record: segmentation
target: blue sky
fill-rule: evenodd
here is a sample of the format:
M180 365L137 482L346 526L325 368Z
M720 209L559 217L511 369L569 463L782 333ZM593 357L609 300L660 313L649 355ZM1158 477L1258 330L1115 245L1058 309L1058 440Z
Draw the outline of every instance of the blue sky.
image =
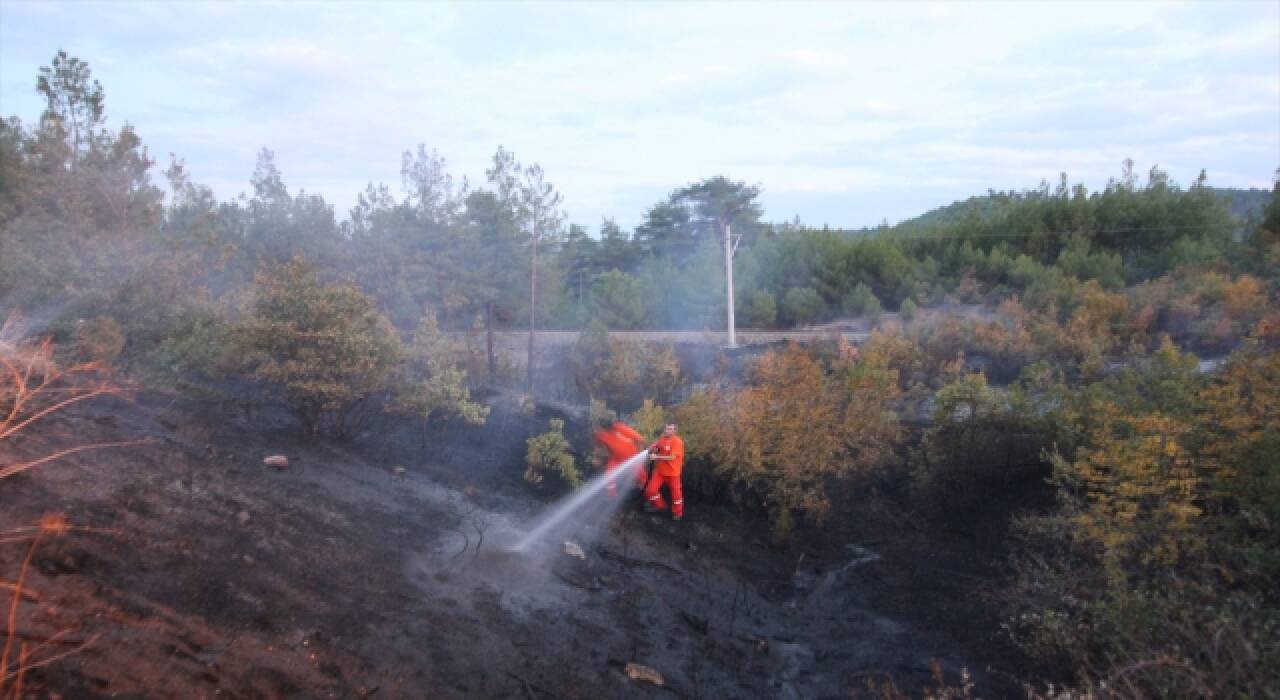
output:
M60 47L88 61L106 90L109 118L133 123L161 165L172 152L184 159L193 177L228 198L246 190L258 148L271 147L289 187L324 194L341 217L370 180L399 186L400 153L422 142L448 159L451 172L479 181L489 158L501 143L523 161L540 163L563 194L570 219L595 229L603 215L629 227L673 188L715 173L761 185L767 219L853 227L898 220L989 189L1026 189L1066 171L1072 179L1099 188L1132 156L1142 170L1158 164L1185 185L1204 167L1218 186L1269 187L1280 160L1280 3L864 3L470 3L53 3L5 0L0 5L0 113L34 120L43 105L34 90L36 72Z

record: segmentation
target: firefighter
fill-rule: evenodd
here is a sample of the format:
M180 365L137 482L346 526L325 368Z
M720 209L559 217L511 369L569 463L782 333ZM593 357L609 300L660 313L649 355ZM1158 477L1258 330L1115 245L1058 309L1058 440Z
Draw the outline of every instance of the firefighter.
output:
M607 474L639 453L643 445L644 438L628 425L620 421L605 417L600 420L594 435L596 442L606 448L610 455L604 469ZM647 474L641 463L633 467L634 478L638 489L645 488ZM607 488L610 497L617 497L616 479L609 482Z
M654 461L655 465L644 492L646 510L653 512L666 510L667 506L660 493L661 487L665 484L672 500L671 509L673 520L679 521L683 518L684 504L681 481L681 475L684 458L684 443L677 433L677 424L672 423L665 425L662 436L650 448L650 458Z

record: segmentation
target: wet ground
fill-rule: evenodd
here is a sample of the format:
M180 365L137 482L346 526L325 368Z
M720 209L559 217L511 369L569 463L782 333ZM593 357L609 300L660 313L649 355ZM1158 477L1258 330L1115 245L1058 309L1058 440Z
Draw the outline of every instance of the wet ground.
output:
M96 698L350 698L851 697L886 675L908 690L929 680L929 662L974 670L988 697L1005 695L1012 688L1002 671L985 669L999 656L980 597L991 560L977 554L990 544L919 531L884 519L847 517L799 550L771 549L762 525L690 497L689 515L680 524L625 503L613 519L573 536L585 556L569 556L557 538L519 555L506 550L557 495L551 485L541 493L521 480L524 438L545 428L547 416L528 417L499 404L486 427L442 426L424 433L413 423L384 419L350 445L303 441L285 417L235 415L146 394L133 402L110 399L78 407L13 445L19 457L78 442L152 438L152 446L80 454L0 484L0 530L26 525L55 510L86 529L40 543L27 586L40 597L21 605L21 638L34 645L63 633L46 647L73 653L26 676L33 697ZM13 581L27 548L21 543L0 545L0 579ZM662 674L663 687L627 677L627 664L642 664ZM290 456L288 470L264 468L262 458L275 453Z

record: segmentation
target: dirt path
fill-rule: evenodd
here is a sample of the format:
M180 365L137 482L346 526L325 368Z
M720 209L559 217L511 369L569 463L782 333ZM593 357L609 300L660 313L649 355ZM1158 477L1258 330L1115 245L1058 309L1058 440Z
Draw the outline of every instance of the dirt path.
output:
M840 337L855 345L866 341L874 329L904 324L908 328L935 324L944 318L990 321L999 317L998 309L976 304L958 304L945 307L922 309L910 320L905 320L897 312L886 312L873 317L846 318L822 324L781 330L738 328L735 335L738 347L773 345L791 340L803 343ZM610 331L609 337L624 342L665 343L723 349L727 344L727 332L722 330L656 330ZM535 333L535 365L550 366L556 357L568 351L581 335L578 331L560 330L540 330ZM528 331L498 331L494 333L494 350L513 366L524 367L528 357ZM474 340L477 344L482 342L477 331Z
M546 421L496 412L489 426L431 436L426 452L413 425L389 422L348 448L305 443L284 423L260 416L254 425L147 398L138 403L103 402L71 412L46 431L15 445L25 455L68 441L152 437L156 446L67 460L0 485L0 529L28 524L47 511L63 511L74 523L113 531L79 532L41 545L30 585L42 600L23 606L23 633L37 640L68 629L72 640L96 639L88 648L27 677L35 690L68 698L475 697L846 697L872 674L889 672L907 686L920 681L931 658L956 668L972 662L952 635L877 610L867 587L906 571L875 552L835 541L801 562L763 546L760 532L716 508L694 506L683 524L627 509L609 526L582 535L586 560L566 556L556 541L528 556L503 552L545 504L519 481L522 440ZM622 672L627 662L652 666L665 676L664 689L629 679ZM24 548L0 548L0 577L12 580ZM263 455L288 453L292 465L283 472L263 468ZM403 478L392 475L396 464L409 468Z

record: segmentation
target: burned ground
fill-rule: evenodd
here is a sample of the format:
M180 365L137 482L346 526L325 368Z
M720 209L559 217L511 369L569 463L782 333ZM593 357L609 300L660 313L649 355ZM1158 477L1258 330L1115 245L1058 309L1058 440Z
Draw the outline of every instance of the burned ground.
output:
M1011 691L1008 675L987 668L1001 657L980 599L999 556L999 542L981 533L950 534L912 529L885 517L849 517L796 552L769 548L764 523L743 523L740 515L692 501L687 519L679 524L627 507L607 529L584 536L585 560L565 555L557 541L532 554L512 555L505 548L556 494L536 492L520 479L525 438L545 428L547 415L526 416L498 401L486 427L440 426L424 434L417 424L385 418L350 445L305 441L286 419L266 414L247 419L150 393L131 402L112 399L71 409L13 445L18 457L75 442L151 438L150 446L80 455L9 480L3 486L2 528L29 524L47 512L61 512L84 530L40 543L28 584L41 598L22 607L22 639L35 643L65 629L64 648L92 639L88 648L28 674L32 692L64 697L406 697L847 697L886 675L908 690L928 681L933 659L952 671L968 666L988 696ZM665 676L666 688L631 680L622 672L628 662L650 666ZM0 553L0 578L14 580L26 547L8 544ZM291 457L287 471L263 468L262 457L280 452Z

